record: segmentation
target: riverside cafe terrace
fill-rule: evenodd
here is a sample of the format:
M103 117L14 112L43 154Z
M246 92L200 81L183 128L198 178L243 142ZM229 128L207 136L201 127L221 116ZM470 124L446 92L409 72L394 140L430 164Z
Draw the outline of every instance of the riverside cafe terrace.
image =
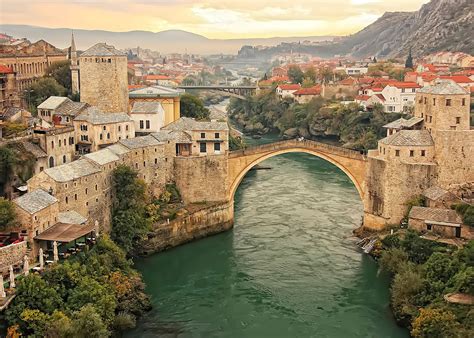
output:
M54 246L57 245L58 257L61 258L66 258L79 252L87 245L95 244L95 231L97 224L88 226L86 225L87 219L74 211L68 211L59 213L57 223L41 233L34 237L35 241L40 243L41 248L46 249L45 252L46 263L52 263L54 260Z

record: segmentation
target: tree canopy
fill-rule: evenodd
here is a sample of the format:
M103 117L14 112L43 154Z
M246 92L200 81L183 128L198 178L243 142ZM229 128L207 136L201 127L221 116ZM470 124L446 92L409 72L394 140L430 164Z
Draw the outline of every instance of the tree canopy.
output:
M67 95L67 89L62 86L57 80L51 77L45 77L40 79L36 82L31 85L27 91L27 100L29 101L30 109L31 111L36 112L36 107L44 101L51 96L63 96Z
M299 66L295 65L291 65L293 66L290 66L287 73L288 73L288 76L293 83L302 83L305 76L305 75Z
M180 113L182 117L189 117L199 119L205 119L209 118L210 114L209 110L205 107L203 101L199 97L189 94L185 94L181 96L180 103Z

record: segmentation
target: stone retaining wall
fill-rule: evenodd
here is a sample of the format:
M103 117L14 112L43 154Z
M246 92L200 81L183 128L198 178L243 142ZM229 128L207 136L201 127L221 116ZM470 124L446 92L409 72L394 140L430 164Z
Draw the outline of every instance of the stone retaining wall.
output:
M10 265L14 265L23 262L24 257L27 253L27 244L26 240L16 244L13 244L0 248L0 272L4 273L8 271Z
M210 205L193 213L168 222L158 223L153 225L153 231L149 234L147 240L142 241L138 254L143 255L147 255L165 250L198 239L229 230L233 227L233 221L234 207L233 202L226 202Z

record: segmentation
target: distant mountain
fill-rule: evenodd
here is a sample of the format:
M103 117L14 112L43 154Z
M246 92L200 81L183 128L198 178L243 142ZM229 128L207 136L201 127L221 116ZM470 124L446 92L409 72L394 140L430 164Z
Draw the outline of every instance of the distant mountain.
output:
M414 55L419 56L442 50L461 51L474 54L474 0L433 0L422 6L420 10L415 12L390 12L386 13L376 21L359 32L343 39L341 44L346 52L356 56L366 56L375 55L391 57L407 56L410 46Z
M237 54L238 50L244 45L276 45L282 42L296 42L305 40L314 41L328 40L334 38L327 36L256 38L244 39L210 39L200 35L180 30L171 30L154 33L155 32L143 31L115 32L100 30L92 30L74 29L75 41L78 49L85 49L98 42L105 42L121 49L136 47L147 48L158 51L162 53L184 53L184 52L200 54ZM0 24L0 32L19 38L24 37L32 41L43 39L60 48L64 48L70 46L71 32L72 30L68 28L51 28L23 25L16 25Z

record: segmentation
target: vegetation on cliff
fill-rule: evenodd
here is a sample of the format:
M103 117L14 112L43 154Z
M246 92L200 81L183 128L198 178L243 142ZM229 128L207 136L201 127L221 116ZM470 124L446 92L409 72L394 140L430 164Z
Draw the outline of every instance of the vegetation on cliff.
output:
M0 147L0 196L5 196L9 197L11 195L12 183L16 177L21 183L26 183L27 180L32 177L36 158L29 152L25 148L21 142L12 142Z
M148 297L144 292L144 285L139 274L132 267L131 262L127 260L125 252L106 236L102 236L94 247L46 270L40 275L36 274L20 277L16 290L16 296L7 310L5 316L9 326L8 333L10 337L26 336L45 337L107 337L113 334L117 334L135 326L136 319L151 307Z
M449 303L445 301L444 296L449 293L458 293L467 294L474 298L474 241L469 242L464 248L460 249L421 238L416 232L410 230L405 233L386 236L381 243L381 248L377 253L380 257L380 268L392 276L391 291L391 306L396 319L400 324L409 327L413 337L467 337L474 331L474 313L469 305Z
M388 114L383 112L380 106L376 106L371 112L364 112L359 105L355 104L344 105L339 102L334 102L318 97L305 104L299 104L289 99L279 100L274 91L262 93L254 97L250 97L246 100L231 100L229 107L229 114L236 124L243 128L244 132L250 134L264 134L270 132L279 132L282 137L291 138L301 136L307 138L331 138L337 140L346 147L359 150L365 150L376 148L377 140L385 136L385 131L382 126L400 117L400 114Z
M147 195L145 182L138 178L137 172L125 165L119 165L113 172L112 176L113 180L113 184L114 198L112 212L112 223L111 238L123 249L128 253L132 251L139 241L150 229L150 223L147 217L146 210L147 202L149 198Z

